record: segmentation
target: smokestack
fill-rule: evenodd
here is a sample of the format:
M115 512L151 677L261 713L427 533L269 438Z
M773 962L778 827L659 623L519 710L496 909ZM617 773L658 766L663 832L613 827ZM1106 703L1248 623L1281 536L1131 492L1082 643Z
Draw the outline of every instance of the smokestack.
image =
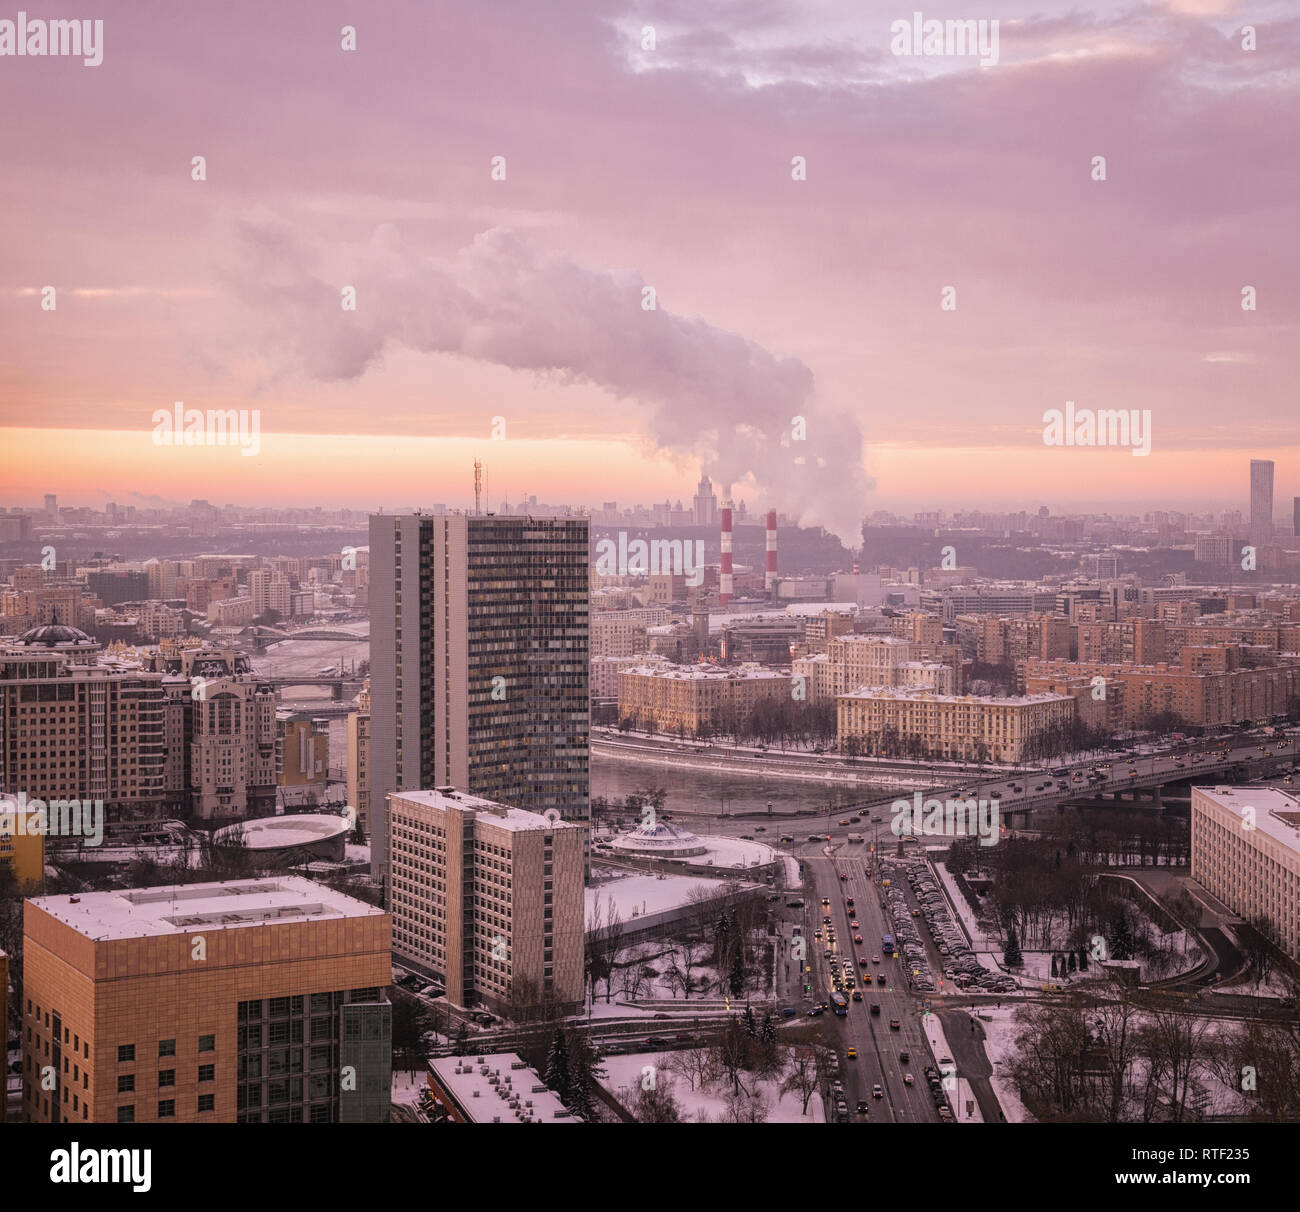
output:
M726 489L721 511L721 539L719 605L725 608L733 597L732 534L732 515L733 505L731 497L731 488L729 484Z
M777 579L777 515L774 509L768 511L766 521L766 556L765 589L769 594L775 594Z

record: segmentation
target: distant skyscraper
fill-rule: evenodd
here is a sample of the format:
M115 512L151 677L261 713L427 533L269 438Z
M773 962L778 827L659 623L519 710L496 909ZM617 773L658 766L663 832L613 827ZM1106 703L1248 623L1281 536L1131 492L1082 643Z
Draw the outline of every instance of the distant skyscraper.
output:
M1253 543L1269 542L1273 535L1273 503L1274 463L1270 460L1250 460L1250 538Z
M510 806L587 825L589 818L588 737L588 524L586 519L448 515L375 515L370 518L371 625L371 761L370 824L373 872L386 880L389 844L386 796L389 792L451 787Z
M698 526L712 526L718 524L718 501L710 480L706 475L702 475L698 485L694 501L694 523Z
M1293 498L1293 534L1300 538L1300 496Z

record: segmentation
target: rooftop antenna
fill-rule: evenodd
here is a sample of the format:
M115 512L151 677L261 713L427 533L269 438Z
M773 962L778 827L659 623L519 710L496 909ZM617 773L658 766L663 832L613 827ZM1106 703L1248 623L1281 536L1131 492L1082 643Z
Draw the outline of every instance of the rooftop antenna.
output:
M482 464L477 458L474 462L474 481L475 503L475 514L480 513L482 480Z

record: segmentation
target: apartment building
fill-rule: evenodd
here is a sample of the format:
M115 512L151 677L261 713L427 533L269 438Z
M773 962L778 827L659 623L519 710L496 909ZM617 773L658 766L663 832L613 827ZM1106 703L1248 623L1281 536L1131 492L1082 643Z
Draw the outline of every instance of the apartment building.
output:
M635 726L665 732L709 730L747 717L761 699L792 699L791 672L754 665L731 666L659 664L639 664L618 673L618 718L631 720Z
M17 640L0 646L0 787L12 792L25 792L29 799L103 800L109 819L157 816L164 799L164 723L166 695L161 674L147 671L138 659L110 657L82 631L59 624L31 629Z
M446 787L430 790L395 792L388 797L391 857L390 902L394 952L417 968L443 979L451 1002L464 1006L485 1005L513 1017L524 1017L548 1005L570 1014L582 1006L584 974L584 828L580 825L510 807Z
M387 862L387 796L391 791L447 786L533 812L556 811L564 820L589 824L588 579L588 524L586 518L415 514L370 517L371 618L371 822L373 871L383 879Z
M298 877L285 877L44 897L25 902L22 1037L22 1120L31 1123L278 1123L387 1122L391 1082L391 1013L386 994L391 980L391 918L382 910Z
M1293 959L1300 959L1300 803L1295 796L1274 787L1262 786L1193 787L1191 803L1191 875L1210 893L1247 922L1263 917L1278 946Z
M347 803L357 812L357 820L363 833L368 837L370 833L370 713L368 709L350 713L346 722L347 763ZM365 700L368 707L368 693Z
M1068 728L1075 719L1075 700L1068 695L1047 693L1005 698L937 694L921 687L862 687L836 697L839 749L912 754L943 760L985 760L1017 763L1032 755L1032 743L1039 735Z
M838 696L861 686L889 687L902 686L928 687L940 694L958 693L962 687L960 653L956 645L906 639L896 636L849 634L828 639L826 652L795 660L792 666L793 676L804 679L802 689L811 703L830 702Z
M1300 662L1272 667L1244 668L1236 645L1220 646L1186 646L1181 650L1179 664L1142 665L1103 661L1071 662L1030 660L1023 663L1020 676L1027 693L1045 692L1055 679L1074 677L1100 677L1123 684L1123 724L1130 728L1144 727L1151 718L1171 714L1190 726L1215 727L1247 721L1265 721L1286 712L1292 699L1300 694Z
M648 623L642 616L643 612L615 610L592 614L590 618L590 657L625 657L647 652L646 636Z

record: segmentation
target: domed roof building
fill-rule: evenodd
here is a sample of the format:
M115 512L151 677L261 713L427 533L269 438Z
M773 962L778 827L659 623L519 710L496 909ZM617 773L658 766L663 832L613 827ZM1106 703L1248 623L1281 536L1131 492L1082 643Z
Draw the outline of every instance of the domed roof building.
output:
M77 628L61 624L49 624L33 628L23 633L18 639L19 643L28 647L95 649L100 647L99 643Z
M701 855L707 852L708 848L697 835L666 822L656 821L647 823L613 841L609 848L615 852L658 858L677 858Z

